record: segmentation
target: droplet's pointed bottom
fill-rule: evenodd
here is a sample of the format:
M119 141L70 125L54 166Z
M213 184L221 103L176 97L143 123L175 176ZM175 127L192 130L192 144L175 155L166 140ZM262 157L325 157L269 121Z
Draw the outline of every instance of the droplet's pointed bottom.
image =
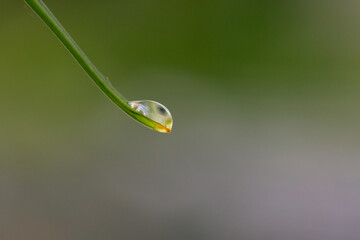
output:
M157 129L153 129L155 130L162 133L171 133L171 129L169 129L165 127Z
M155 122L156 124L152 125L152 128L156 131L163 133L171 133L173 122L173 120L170 111L163 105L157 102L150 100L141 100L137 101L129 101L128 103L131 108L145 116Z

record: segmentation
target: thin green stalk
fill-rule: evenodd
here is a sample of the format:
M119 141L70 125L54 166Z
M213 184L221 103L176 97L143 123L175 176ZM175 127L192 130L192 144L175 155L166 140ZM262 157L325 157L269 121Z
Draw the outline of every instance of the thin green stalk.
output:
M108 79L98 70L65 29L42 0L24 0L39 16L44 22L63 44L89 76L95 83L103 92L107 96L118 106L126 113L133 118L139 122L157 131L164 130L165 127L131 108L128 104L128 100L123 96L116 90ZM167 128L164 132L169 132Z

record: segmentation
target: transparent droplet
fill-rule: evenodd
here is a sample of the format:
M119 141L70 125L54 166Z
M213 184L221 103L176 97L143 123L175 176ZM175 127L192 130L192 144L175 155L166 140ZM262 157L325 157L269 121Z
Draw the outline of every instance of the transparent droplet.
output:
M172 127L173 123L172 117L170 111L163 105L157 102L150 100L140 100L138 101L129 101L128 104L131 108L145 116L150 119L158 123L161 126L159 126L153 129L160 132L171 132Z

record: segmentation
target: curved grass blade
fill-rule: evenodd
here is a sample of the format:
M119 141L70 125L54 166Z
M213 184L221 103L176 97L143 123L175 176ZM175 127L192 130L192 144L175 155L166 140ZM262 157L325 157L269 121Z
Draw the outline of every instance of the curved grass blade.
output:
M69 34L42 0L24 0L44 22L68 50L75 59L95 83L102 91L108 97L127 114L142 124L159 132L171 132L172 122L172 118L170 112L165 108L170 115L166 121L168 123L171 119L171 124L164 124L153 119L154 113L147 116L135 109L128 104L135 101L129 101L113 87L111 83L94 65Z

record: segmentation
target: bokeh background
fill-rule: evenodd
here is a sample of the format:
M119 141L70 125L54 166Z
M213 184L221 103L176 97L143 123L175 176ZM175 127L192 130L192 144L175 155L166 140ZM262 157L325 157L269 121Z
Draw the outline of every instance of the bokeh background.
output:
M47 4L96 65L126 97L133 100L150 99L161 102L171 110L174 118L173 134L159 134L140 125L128 117L104 96L34 13L21 1L1 1L0 8L0 110L0 239L27 239L111 239L181 239L310 240L315 239L338 240L360 240L360 107L360 2L332 0L271 1L263 0L129 0L45 0Z

